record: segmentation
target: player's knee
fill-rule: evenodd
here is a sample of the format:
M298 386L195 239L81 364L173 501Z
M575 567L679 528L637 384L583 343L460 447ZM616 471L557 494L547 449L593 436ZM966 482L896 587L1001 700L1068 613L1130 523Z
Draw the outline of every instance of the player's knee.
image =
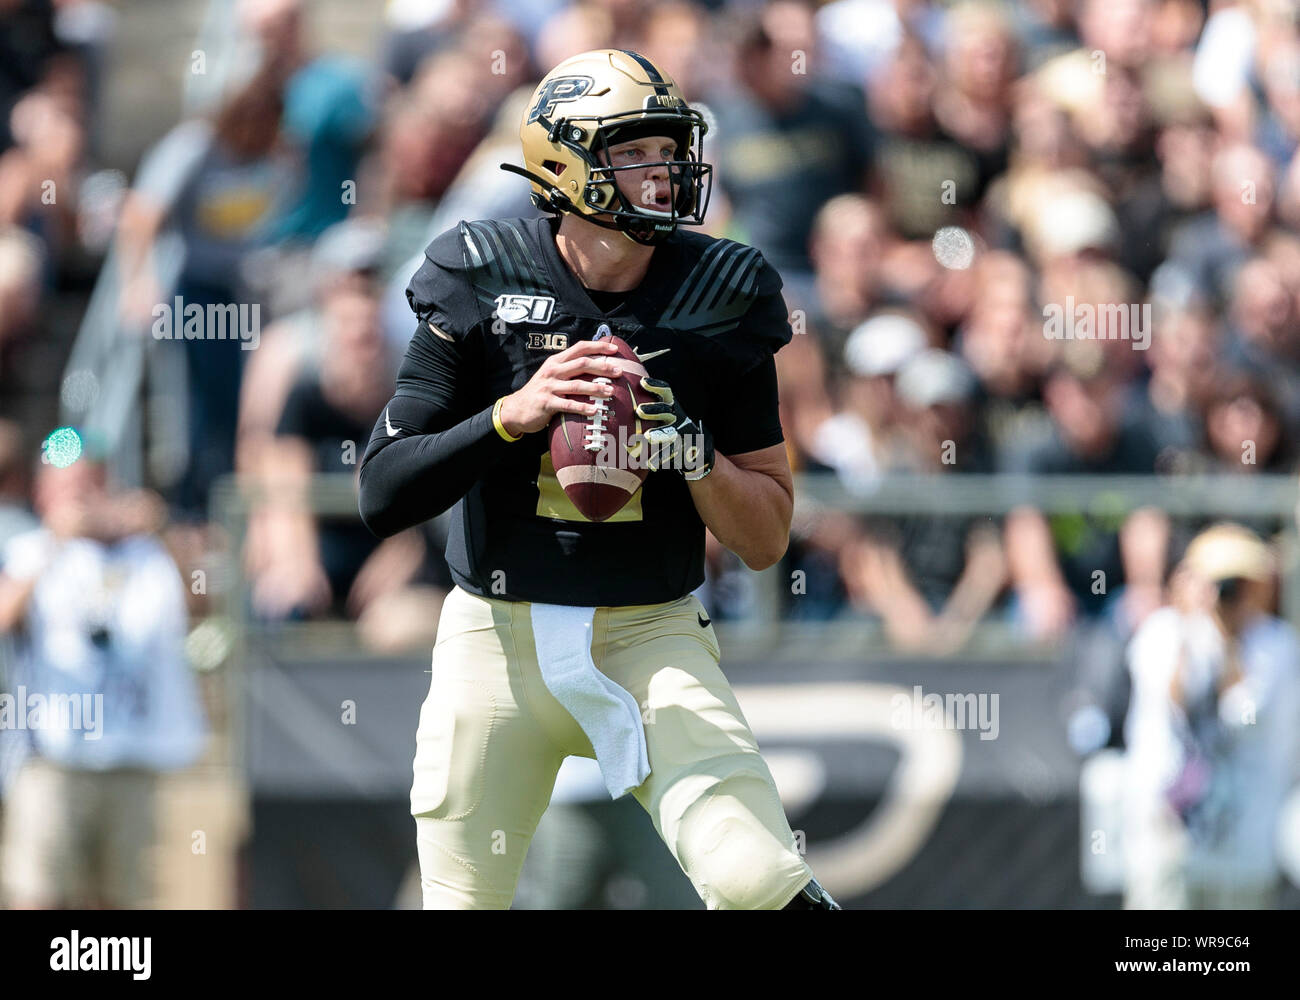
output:
M806 884L812 874L792 843L787 843L778 835L785 822L757 816L750 804L773 793L766 779L757 775L741 774L729 777L696 800L684 814L678 832L678 858L709 909L777 909L788 899L792 886Z
M437 878L421 877L422 908L426 910L506 910L510 908L513 894L479 886L456 885Z
M421 879L423 909L508 909L512 901L518 870L509 857L468 850L463 826L453 823L445 823L427 816L416 816L417 850Z

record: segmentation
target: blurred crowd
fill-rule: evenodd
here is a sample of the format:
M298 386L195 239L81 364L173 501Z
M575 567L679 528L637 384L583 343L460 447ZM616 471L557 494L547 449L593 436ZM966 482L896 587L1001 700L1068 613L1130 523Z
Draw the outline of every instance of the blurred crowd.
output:
M316 48L309 5L297 0L244 0L231 6L232 38L186 86L187 116L146 153L127 186L96 164L98 82L114 27L111 10L96 2L5 0L0 163L0 413L39 435L97 373L63 369L44 300L108 253L99 284L112 283L119 337L147 340L159 303L258 305L258 339L154 344L185 358L166 401L185 416L165 419L148 466L191 550L203 551L214 481L235 470L277 499L256 511L244 555L256 613L267 620L346 614L382 643L409 640L399 623L365 620L368 606L423 607L447 584L436 524L381 545L348 519L313 517L302 489L312 472L353 472L413 327L402 291L428 240L461 219L533 214L525 186L497 166L517 159L521 104L542 72L570 54L595 47L634 47L660 60L713 123L704 153L719 169L706 229L757 245L782 274L796 338L779 356L784 427L797 470L834 473L851 493L870 493L889 474L986 472L1252 475L1293 470L1300 397L1300 5L1280 0L1203 4L1195 0L835 1L830 3L410 2L388 4L379 49L368 63ZM1059 639L1080 622L1110 621L1123 637L1164 600L1164 579L1200 522L1172 523L1157 511L1047 516L1027 501L1008 517L849 518L802 504L786 569L802 574L785 611L800 619L872 616L902 647L958 648L974 622L995 614L1034 638ZM750 614L753 597L734 558L710 546L711 596L721 618Z
M1300 0L832 0L828 3L662 0L391 0L373 58L361 61L318 46L307 0L244 0L213 5L230 24L221 44L195 50L183 97L186 112L125 176L104 164L103 74L112 72L115 8L97 0L0 0L0 552L8 552L9 622L18 622L47 563L30 559L32 532L90 537L106 552L131 535L164 535L181 581L222 543L212 517L214 483L234 471L255 501L240 556L254 616L268 622L344 616L380 650L428 643L447 586L440 520L379 543L350 511L314 513L308 484L316 473L354 474L414 326L403 291L430 239L464 219L534 215L526 184L498 167L521 160L517 125L536 80L564 57L597 47L635 48L660 62L711 122L703 153L718 171L705 231L757 245L782 274L795 338L778 356L783 422L795 471L827 474L861 497L897 474L1227 474L1246 492L1260 473L1295 473L1300 426ZM1151 771L1192 765L1197 736L1159 728L1194 701L1211 717L1240 717L1243 677L1265 678L1252 698L1281 700L1295 639L1275 617L1277 566L1256 551L1282 528L1280 518L1249 519L1219 561L1192 558L1209 522L1149 508L1042 512L1029 496L1008 515L856 517L801 500L786 565L788 618L876 620L899 648L936 653L959 650L978 621L996 619L1034 640L1081 636L1107 687L1133 635L1131 729L1158 748ZM93 481L98 515L39 496L51 429L114 394L118 368L78 368L73 337L107 340L109 357L183 358L175 369L148 362L146 453L140 482ZM157 307L179 299L189 306L253 306L254 337L160 340ZM721 620L754 614L754 585L732 555L710 543L708 606ZM1074 740L1082 752L1121 738L1123 710ZM1159 659L1172 634L1199 651L1192 664ZM189 612L204 612L207 589L189 586ZM1166 885L1145 898L1187 899ZM90 599L73 585L55 603Z

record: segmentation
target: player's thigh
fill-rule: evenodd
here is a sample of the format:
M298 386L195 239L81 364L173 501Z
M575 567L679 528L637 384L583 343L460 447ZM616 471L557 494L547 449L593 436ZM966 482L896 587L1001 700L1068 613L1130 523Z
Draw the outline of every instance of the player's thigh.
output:
M429 693L421 709L411 795L425 904L429 908L504 908L510 903L529 842L547 805L563 755L535 714L523 689L523 673L531 665L520 661L508 607L453 591L448 599L433 656Z
M662 838L709 908L773 909L785 905L813 875L799 854L774 782L731 687L720 668L718 648L711 629L698 625L700 606L692 599L675 604L655 621L643 621L634 616L613 624L604 640L602 670L632 693L642 707L651 775L634 794L650 814Z

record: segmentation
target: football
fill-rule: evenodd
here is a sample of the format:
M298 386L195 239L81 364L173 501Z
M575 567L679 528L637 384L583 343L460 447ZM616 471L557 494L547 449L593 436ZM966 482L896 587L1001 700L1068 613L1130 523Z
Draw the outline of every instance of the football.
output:
M613 339L623 370L619 378L596 377L595 382L613 382L615 391L610 397L584 397L601 406L595 415L557 414L550 424L550 454L558 481L571 502L586 518L597 522L607 520L623 508L641 487L648 471L643 463L644 448L636 448L645 429L634 411L637 404L655 402L657 398L641 388L640 379L648 373L631 347L619 337Z

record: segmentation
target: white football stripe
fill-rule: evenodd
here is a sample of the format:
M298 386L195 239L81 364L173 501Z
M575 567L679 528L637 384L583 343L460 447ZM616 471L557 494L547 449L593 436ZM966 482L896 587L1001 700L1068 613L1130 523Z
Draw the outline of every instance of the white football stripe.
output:
M601 483L623 489L630 494L635 493L641 484L641 479L634 473L627 470L590 465L574 465L556 469L556 477L563 488L580 483Z

